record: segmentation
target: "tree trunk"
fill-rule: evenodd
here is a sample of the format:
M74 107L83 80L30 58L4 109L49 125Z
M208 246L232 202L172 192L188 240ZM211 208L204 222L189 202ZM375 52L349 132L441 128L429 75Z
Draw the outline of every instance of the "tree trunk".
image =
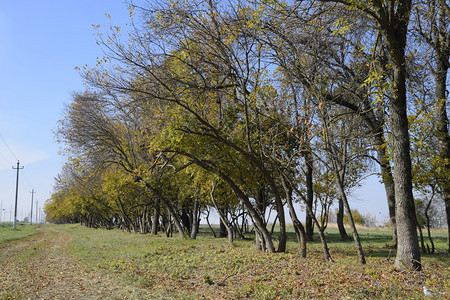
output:
M244 205L251 217L255 228L259 230L264 239L265 247L267 251L272 253L276 251L270 234L267 229L263 219L257 211L252 203L249 198L231 178L219 170L200 160L194 156L187 153L181 153L188 157L199 166L203 168L216 174L224 180L234 192L242 201ZM280 229L280 239L282 235L282 229ZM282 210L282 206L277 208ZM284 239L286 234L284 230ZM280 224L281 222L281 214L280 216Z
M211 200L219 215L220 220L220 224L226 228L226 234L228 238L228 242L230 245L232 244L234 235L233 234L232 225L229 221L226 215L225 213L224 215L224 210L220 209L219 208L215 200L214 193L216 182L214 181L212 185L212 188L210 194ZM222 233L220 236L222 237Z
M275 252L275 248L270 234L266 227L264 221L255 209L253 205L248 197L229 177L224 174L220 174L222 178L227 182L236 194L243 202L246 208L252 219L255 229L260 235L264 244L263 250L268 252L273 253Z
M389 159L385 147L385 140L383 136L383 129L380 131L374 139L374 143L373 143L377 150L378 159L380 163L380 169L383 182L387 199L390 222L392 230L392 243L395 248L397 245L397 229L395 211L395 187L391 167L389 163Z
M154 211L154 213L152 217L152 223L151 234L153 235L157 235L158 233L159 222L160 214L160 206L159 201L156 201Z
M303 155L306 162L306 205L310 208L306 212L305 228L306 232L306 237L307 241L313 241L313 217L311 214L313 211L313 197L314 199L313 190L313 163L312 156L309 150Z
M404 56L402 57L403 65L397 64L394 68L394 93L390 107L391 127L393 139L393 149L395 170L394 175L396 207L397 235L398 241L397 254L395 262L395 266L400 269L408 268L414 270L421 270L421 264L420 251L418 243L417 229L417 221L415 211L415 207L412 189L411 161L410 154L410 145L408 128L405 75L406 75Z
M358 256L359 261L361 264L365 264L366 262L360 239L353 219L351 211L344 188L342 183L342 179L338 173L339 172L335 171L336 183L339 193L339 197L342 201L344 205L347 212L349 222L352 232L356 249Z
M325 261L332 262L333 262L333 260L329 251L324 233L324 231L319 225L316 218L312 219L314 220L319 231L319 237L321 241L323 249L324 257Z
M278 215L277 215L274 220L272 224L271 230L270 231L271 235L273 235L276 225L276 223L278 219Z
M196 237L198 233L200 220L199 219L199 215L200 205L198 201L194 201L194 206L192 214L192 223L190 237L192 239L196 239Z
M423 234L422 229L422 227L418 224L417 228L419 232L419 236L420 244L422 251L423 254L427 253L426 250L424 242Z
M313 221L314 223L317 227L319 231L319 237L321 241L323 249L324 257L325 261L333 262L333 260L329 251L324 233L317 219L311 211L311 215L313 216ZM301 191L293 185L292 186L292 182L288 181L290 187L305 201L305 198ZM309 209L306 205L306 209L309 210Z
M139 231L142 235L143 234L147 233L147 224L146 220L148 220L148 206L143 206L142 209L141 215L139 219Z
M183 238L184 236L183 228L179 219L178 216L169 202L164 199L163 201L168 209L169 211L169 216L173 218L175 226L177 229L180 238ZM170 233L171 231L171 226L172 228L171 222L169 217L169 223Z
M338 200L339 204L338 202L337 224L338 226L340 237L340 238L342 241L346 241L348 240L348 236L345 229L344 224L344 205L343 201L341 197L340 196Z
M445 198L446 213L447 219L447 229L448 233L447 240L447 245L448 247L447 252L450 253L450 198Z
M376 150L380 166L380 172L382 177L388 204L390 221L392 229L392 243L396 248L397 242L396 218L395 215L395 186L393 178L392 171L390 164L390 159L386 151L386 144L384 128L386 127L383 119L377 119L373 109L368 109L361 111L359 106L355 105L340 98L329 95L328 100L336 104L344 106L351 110L356 114L361 116L364 121L367 125L371 135L372 144ZM369 99L364 97L365 106L369 108L372 107Z
M443 45L450 43L448 41L438 40L437 43L438 49L435 49L437 53L436 64L436 71L434 75L435 83L435 99L437 107L437 120L436 127L438 132L437 136L439 143L440 160L443 166L442 170L441 187L443 191L446 210L448 234L447 243L448 252L450 253L450 182L449 178L450 174L450 136L448 130L447 99L446 89L447 85L448 68L450 67L449 61L450 51L447 49L442 49ZM442 5L441 3L439 9L439 14L442 19L439 20L439 30L446 31L446 26L443 17L444 13ZM445 38L449 39L448 34L441 35L441 38Z
M298 219L295 209L293 205L292 196L293 189L289 187L288 186L284 179L282 179L282 183L285 190L286 196L286 201L289 209L289 213L292 221L293 223L294 229L298 242L300 255L302 258L306 258L307 253L307 249L306 242L307 242L305 229L301 223Z
M188 231L186 232L190 232L192 228L192 213L190 209L191 208L186 205L183 205L181 211L181 223L183 227Z
M225 224L222 219L221 217L220 220L220 227L219 236L222 237L227 237L227 229ZM220 209L215 205L214 205L220 217L220 215L226 216L227 213L226 213L224 209Z
M207 210L207 214L205 219L206 219L207 224L211 231L215 239L217 236L213 228L210 223L209 219L210 211L208 207Z
M389 100L390 127L392 131L394 164L395 168L394 174L397 232L397 253L395 261L395 266L400 269L421 270L421 260L417 232L417 222L412 187L412 182L410 148L407 113L406 72L405 50L407 42L407 35L409 19L411 11L411 0L395 1L397 0L389 0L385 2L374 2L373 12L387 47L389 58L393 71L391 98Z
M168 200L164 197L162 195L159 190L155 188L151 185L148 183L144 181L145 186L151 190L167 208L171 217L173 217L175 225L179 234L180 238L183 238L184 236L183 228L179 219L179 218L174 209Z
M433 198L433 196L428 203L425 210L426 224L428 237L430 241L432 247L430 252L429 250L428 253L434 254L435 250L434 242L433 242L430 229L430 221L429 214L428 214Z
M259 229L255 227L255 246L257 250L260 250L264 252L268 252L266 239L264 235Z
M279 193L277 185L273 179L270 175L266 175L266 178L270 179L272 190L274 194L275 201L280 231L278 240L279 240L277 252L285 252L286 250L287 239L286 226L286 225L283 202ZM264 171L265 174L268 171Z

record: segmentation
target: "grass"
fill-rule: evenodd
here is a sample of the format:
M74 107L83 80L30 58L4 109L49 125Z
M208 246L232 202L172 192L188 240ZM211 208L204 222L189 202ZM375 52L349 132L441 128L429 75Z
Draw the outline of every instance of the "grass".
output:
M0 226L0 243L8 242L9 241L21 239L35 234L37 233L36 228L37 228L41 225L30 225L26 223L17 223L16 228L17 229L13 229L13 224L11 223L1 223Z
M116 281L121 293L125 295L130 287L135 291L153 299L240 299L244 298L257 299L343 299L377 299L394 298L423 299L423 285L434 292L445 293L448 298L450 287L450 261L446 252L446 238L444 230L433 232L437 253L433 255L422 255L423 272L398 272L392 267L396 252L388 246L390 242L390 230L361 228L359 232L367 259L367 265L358 264L353 242L341 242L337 229L329 228L326 233L329 247L335 263L324 263L319 239L308 244L308 259L301 259L298 254L298 248L293 232L289 232L287 249L286 253L266 254L254 249L254 242L250 240L237 240L230 246L224 238L213 238L206 228L202 228L197 240L183 239L172 237L132 234L116 230L91 229L78 225L45 225L38 232L46 231L55 236L63 236L68 243L69 253L82 265L96 274L103 274ZM36 227L28 225L20 225L17 230L7 227L0 227L0 244L7 245L5 241L17 239L36 233ZM34 243L16 258L23 262L45 248ZM436 294L436 299L441 299L444 294Z
M423 255L423 272L396 272L392 265L395 255L395 251L385 246L390 243L390 230L360 230L363 246L367 256L368 264L362 265L358 264L353 242L340 242L337 230L331 229L327 231L328 242L335 263L327 263L322 260L321 246L319 240L308 244L308 259L299 259L294 235L290 232L287 253L267 254L255 250L253 241L236 241L232 247L225 240L211 237L204 227L196 240L125 233L117 230L102 230L90 229L77 225L64 225L57 228L72 234L71 253L86 265L96 270L112 274L128 285L151 292L153 298L195 299L200 298L215 299L219 298L232 299L245 298L268 299L324 298L337 299L349 297L353 299L378 298L400 298L419 299L423 297L422 287L426 285L430 290L449 293L450 287L450 267L448 256L445 252L446 243L444 231L435 233L436 255Z

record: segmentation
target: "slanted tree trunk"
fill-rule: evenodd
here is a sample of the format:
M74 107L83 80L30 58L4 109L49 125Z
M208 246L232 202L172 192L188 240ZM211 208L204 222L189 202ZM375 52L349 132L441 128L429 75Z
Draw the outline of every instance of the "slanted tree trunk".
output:
M282 183L285 190L286 197L286 201L289 209L289 213L292 221L293 223L294 230L296 235L299 247L299 251L300 255L302 258L306 258L307 252L307 247L306 242L307 242L305 229L299 220L295 211L295 209L293 205L292 196L293 190L284 179L282 179Z
M210 223L209 218L210 214L210 210L208 206L207 205L206 210L207 213L205 218L208 226L210 229L215 239L216 237L217 239L217 233L216 235L215 231Z
M176 213L173 207L168 200L164 197L163 196L159 190L147 182L144 181L145 186L155 194L161 202L165 205L168 210L169 214L173 219L176 227L179 234L180 238L183 238L184 236L183 228L180 221L179 217ZM139 178L137 179L141 180L143 179Z
M254 207L249 198L236 184L232 179L225 174L220 171L216 169L212 168L203 162L198 160L194 157L190 157L200 166L219 175L230 187L235 193L243 202L243 203L251 217L254 225L256 235L260 237L260 241L263 243L262 248L263 251L273 253L275 252L275 248L273 243L272 238L266 226L265 222L263 218Z
M324 230L320 225L312 211L310 211L310 212L313 217L313 221L316 226L317 226L318 230L319 237L321 241L323 250L324 257L325 261L333 262L333 260L329 251L326 240L324 232ZM305 198L301 191L293 185L292 186L292 182L288 181L291 188L305 201ZM310 209L307 205L306 208L308 210Z
M355 225L351 211L342 181L342 175L335 171L335 176L337 188L338 188L339 196L343 203L347 212L349 222L352 232L355 245L358 256L359 261L361 264L365 264L366 262L360 239Z
M267 252L266 243L264 237L260 231L255 226L255 247L257 250L261 250L263 252Z
M272 188L272 192L274 193L275 202L277 213L280 230L279 236L278 239L279 242L277 251L280 252L285 252L286 250L287 239L286 226L283 201L282 200L278 190L278 187L273 178L270 174L268 174L267 170L262 170L265 175L266 179L268 179Z

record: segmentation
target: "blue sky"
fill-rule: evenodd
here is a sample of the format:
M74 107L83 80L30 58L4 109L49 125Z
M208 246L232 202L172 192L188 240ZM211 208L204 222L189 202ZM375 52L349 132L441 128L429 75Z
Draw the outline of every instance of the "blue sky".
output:
M2 0L0 4L0 164L0 205L6 210L0 218L10 220L10 209L14 207L16 173L12 168L19 160L25 168L20 171L18 213L19 220L29 215L31 202L31 189L37 190L34 199L41 205L50 197L55 176L59 173L64 158L58 156L59 146L55 141L53 132L57 127L57 121L61 118L64 105L70 103L72 92L84 90L83 82L75 67L94 66L98 57L102 57L102 51L96 43L94 25L108 26L108 19L105 14L111 15L111 23L123 27L129 20L126 4L120 0L72 0L68 1L54 0L28 0L12 1ZM371 212L381 222L387 214L387 206L383 189L373 177L363 189L353 194L351 205L362 212ZM35 220L35 205L33 216Z
M102 56L101 49L96 45L93 24L108 25L106 13L112 16L111 22L122 26L129 20L126 4L119 0L74 0L70 1L50 0L37 1L33 0L10 1L2 0L0 6L0 132L0 140L0 205L6 209L5 216L9 220L9 209L14 206L16 173L12 168L19 160L25 168L20 172L19 189L18 214L20 220L29 214L31 203L31 189L36 189L35 199L39 202L39 207L51 195L54 178L59 172L64 158L58 156L59 147L55 142L55 138L52 131L56 129L64 105L70 102L72 92L84 90L83 82L75 67L86 65L95 65L96 58ZM4 140L11 150L6 146Z

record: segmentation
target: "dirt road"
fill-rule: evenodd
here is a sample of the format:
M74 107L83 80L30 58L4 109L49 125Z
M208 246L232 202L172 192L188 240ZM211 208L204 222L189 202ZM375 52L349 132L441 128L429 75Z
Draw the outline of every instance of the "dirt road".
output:
M100 273L96 270L89 270L68 253L68 246L72 238L68 232L59 232L52 228L45 227L38 229L40 233L24 239L11 242L0 245L0 299L123 299L138 298L132 290L128 290L116 282L116 279L106 274Z

